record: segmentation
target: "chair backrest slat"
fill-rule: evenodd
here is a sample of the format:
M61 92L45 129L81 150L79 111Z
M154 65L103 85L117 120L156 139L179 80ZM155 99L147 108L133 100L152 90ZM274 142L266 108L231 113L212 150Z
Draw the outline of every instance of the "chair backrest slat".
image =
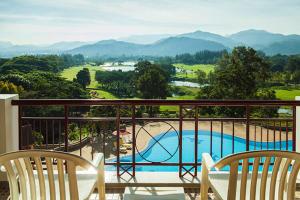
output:
M58 175L59 184L60 194L60 198L61 200L65 200L66 198L65 184L64 173L64 167L63 160L59 159L57 159L57 163Z
M40 198L41 200L45 200L46 198L46 192L45 179L43 171L42 163L40 157L36 157L35 155L34 160L35 163L38 176L39 187L40 191Z
M230 168L230 170L229 184L228 189L228 199L235 199L236 197L236 191L237 181L238 171L239 161L238 161L231 163Z
M21 165L20 161L17 159L15 159L14 162L15 165L19 176L20 187L22 198L23 200L27 200L27 194L26 179L23 169L23 167Z
M285 199L294 199L295 195L296 183L297 176L300 169L300 153L286 151L268 150L263 150L261 151L252 151L240 153L228 156L217 162L214 166L217 170L221 170L226 166L230 166L230 174L228 182L228 190L227 199L232 200L236 199L245 200L248 198L252 200L259 198L261 200L272 200L277 199L281 200ZM237 183L235 180L236 176L240 179L240 197L236 196L237 191L235 187ZM236 175L237 168L236 163L241 162L242 160L242 171L241 176ZM250 191L247 191L247 182L251 180Z
M37 199L36 196L36 187L33 171L32 164L31 166L30 160L29 158L25 158L23 159L25 164L25 165L28 176L30 188L30 192L31 200L35 200Z
M284 196L284 190L286 187L286 179L288 170L292 160L290 159L286 159L286 161L282 171L281 174L279 186L278 195L278 200L283 200Z
M51 200L55 200L56 198L55 184L54 180L53 169L52 162L51 158L48 157L44 159L46 159L46 164L48 177L50 194L50 198Z
M281 162L282 158L281 157L277 157L276 159L275 157L275 161L274 166L272 172L270 187L270 200L274 200L275 198L276 181L278 174L279 169Z
M247 183L247 179L249 168L249 163L248 159L243 159L242 164L243 165L242 168L241 186L240 197L241 200L245 200L246 198L246 191Z
M295 199L295 195L296 181L300 166L300 161L295 161L293 165L292 170L289 176L288 187L287 195L287 199Z
M0 155L0 167L4 167L4 170L6 170L9 183L10 193L10 199L13 200L38 200L44 200L48 199L52 200L61 199L61 200L70 199L79 200L79 188L77 180L77 166L82 170L88 170L92 173L95 173L95 179L98 183L94 185L92 189L96 186L100 188L99 192L100 199L104 199L104 192L105 188L104 177L104 164L103 158L100 154L97 161L98 167L96 167L90 162L81 157L71 154L61 152L38 150L30 150L26 151L18 151ZM57 166L54 166L54 162L56 162ZM66 192L70 192L67 195Z
M70 198L73 200L77 200L79 199L78 194L78 190L76 174L76 169L74 163L70 161L67 162L68 176L69 184Z
M257 180L258 172L260 161L260 157L256 157L254 160L253 168L252 172L251 183L250 194L250 198L251 200L255 200L256 196L256 190Z
M4 168L5 166L6 171L8 174L8 180L11 187L10 188L11 199L14 200L18 200L19 198L18 184L16 175L12 166L11 161L6 161L8 162L3 163Z
M267 179L270 163L271 157L266 157L265 161L264 162L262 174L261 181L260 196L260 200L265 200L266 191L266 187Z

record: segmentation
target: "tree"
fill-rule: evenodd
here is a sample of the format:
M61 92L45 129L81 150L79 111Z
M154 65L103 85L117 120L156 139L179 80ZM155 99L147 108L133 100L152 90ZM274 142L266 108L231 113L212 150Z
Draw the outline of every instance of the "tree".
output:
M287 71L294 72L298 70L300 70L300 56L298 55L292 55L294 56L290 56L288 59L288 61L285 68Z
M0 94L18 94L22 92L23 92L23 88L21 86L17 86L12 83L0 81Z
M198 70L196 71L198 83L201 85L205 84L207 81L206 77L206 73L205 72L201 70Z
M134 76L134 72L130 71L126 72L120 71L121 70L117 71L113 70L115 71L96 71L95 77L99 84L101 84L102 88L103 89L108 91L119 97L133 97L135 93L135 89L134 84L135 81Z
M293 73L293 78L292 78L295 85L300 83L300 70L298 70Z
M88 68L84 68L78 72L76 76L76 78L77 82L83 86L84 88L91 83L91 79L89 70Z
M264 58L257 54L257 53L254 49L245 47L237 47L233 49L232 54L225 54L219 62L214 73L210 78L210 85L205 87L201 89L197 97L203 99L261 99L260 95L265 94L273 94L273 92L264 91L263 93L259 92L261 88L264 88L266 80L270 78L270 66L268 62ZM241 116L244 114L244 110L240 109L232 109L218 108L217 111L219 113L226 113L226 115L237 115ZM265 95L264 98L274 99L276 95Z
M284 81L287 86L289 83L290 83L292 75L291 76L291 72L287 72L285 73L284 74Z
M158 68L159 67L165 71L165 75L168 81L170 81L172 76L175 76L176 74L176 68L171 64L158 64Z
M252 99L256 97L256 93L259 87L264 85L265 81L270 77L270 67L268 63L262 58L258 56L255 50L251 48L241 47L237 47L233 49L232 54L225 54L219 62L213 76L214 77L208 90L204 90L209 94L204 95L208 98L213 99Z
M23 75L19 74L7 74L9 75L0 76L0 81L8 82L12 83L17 86L21 86L26 90L30 89L32 84L31 83L30 81L25 78L24 77Z
M44 57L34 56L20 56L18 57L12 58L12 59L6 62L1 66L0 71L1 74L8 74L14 72L18 72L29 73L29 72L37 70L42 71L47 71L58 72L58 66L52 64L48 59Z
M280 72L284 71L284 67L285 67L288 61L288 56L284 55L282 55L278 54L268 58L269 61L271 65L271 71L276 72L280 71Z
M164 99L167 97L168 93L168 83L167 78L165 74L165 71L160 68L156 65L152 65L149 61L148 63L142 63L138 66L136 71L138 75L136 84L137 85L137 89L140 93L142 98L149 99Z

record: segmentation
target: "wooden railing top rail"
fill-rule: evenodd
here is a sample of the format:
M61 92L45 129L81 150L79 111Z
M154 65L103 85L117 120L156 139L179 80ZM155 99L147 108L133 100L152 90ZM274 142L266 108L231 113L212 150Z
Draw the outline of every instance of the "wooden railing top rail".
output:
M136 100L138 99L130 100L119 100L97 99L23 99L19 100L13 100L12 105L30 106L53 105L62 105L79 106L102 105L186 105L209 106L300 106L300 101L292 100L283 100L285 101L279 100L172 100L152 99L148 99Z
M101 120L106 121L116 120L118 118L116 117L68 117L68 120L73 121L97 121ZM206 118L208 117L204 117L202 118L198 118L198 121L245 121L248 119L246 118L234 118L216 117L211 118L213 117ZM154 121L158 120L171 121L179 121L179 117L168 118L164 117L156 117L152 118L148 117L144 117L138 118L137 116L136 120L150 120ZM33 117L27 116L29 117L22 117L22 119L26 120L63 120L66 118L62 117ZM277 121L290 121L293 119L291 118L251 118L251 121L270 121L268 120ZM183 121L195 121L195 118L182 118ZM130 120L133 118L131 117L120 117L121 120Z

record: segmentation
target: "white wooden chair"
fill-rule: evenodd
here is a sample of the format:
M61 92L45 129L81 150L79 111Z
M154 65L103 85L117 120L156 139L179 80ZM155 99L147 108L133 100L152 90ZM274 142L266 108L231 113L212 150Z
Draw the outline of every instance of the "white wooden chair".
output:
M202 167L201 190L201 200L208 200L208 188L210 187L214 193L217 199L224 199L233 200L238 199L242 200L249 199L253 200L258 199L264 200L265 199L272 200L276 199L281 200L286 199L291 200L295 199L296 181L300 166L300 153L282 151L252 151L231 155L220 160L219 162L215 163L209 154L206 153L202 154ZM224 169L226 166L229 171L225 172L220 170Z
M4 154L0 156L0 166L7 174L10 190L10 200L25 200L29 199L34 200L38 199L43 200L49 199L53 200L58 199L64 200L65 199L77 200L88 199L97 186L100 200L104 200L105 196L104 161L103 154L98 154L92 163L79 156L62 152L35 150L29 150L27 151L18 151Z

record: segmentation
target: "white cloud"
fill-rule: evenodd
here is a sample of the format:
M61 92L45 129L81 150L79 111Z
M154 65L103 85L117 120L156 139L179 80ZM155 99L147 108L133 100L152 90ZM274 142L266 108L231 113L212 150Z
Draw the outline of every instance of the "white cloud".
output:
M300 34L300 28L297 23L300 19L300 15L298 11L300 7L300 0L225 0L151 0L53 0L49 1L35 0L2 0L0 3L0 36L1 40L7 40L19 43L39 43L52 42L64 40L98 40L111 38L115 38L136 34L182 33L199 29L219 33L223 35L246 29L252 28L265 29L271 31L283 33L295 33Z

